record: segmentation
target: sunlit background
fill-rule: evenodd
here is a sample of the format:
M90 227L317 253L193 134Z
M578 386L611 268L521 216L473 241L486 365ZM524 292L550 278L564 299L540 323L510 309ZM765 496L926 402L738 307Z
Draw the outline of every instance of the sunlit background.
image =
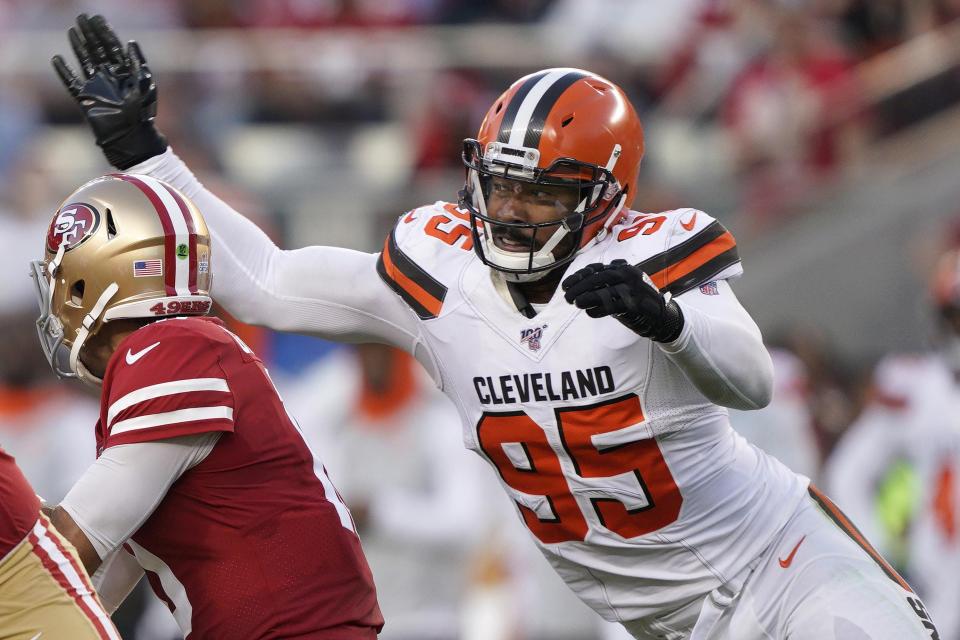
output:
M927 282L937 255L960 242L960 0L113 0L95 1L0 0L0 260L5 268L0 287L0 439L44 498L58 501L92 459L96 400L53 378L34 339L35 302L26 263L41 255L44 230L61 199L83 182L109 169L49 65L53 53L70 54L65 34L78 12L103 13L124 39L137 38L159 83L159 128L206 185L265 228L282 247L329 244L376 252L393 218L411 208L438 200L455 201L462 181L461 140L474 135L488 106L514 79L551 65L581 67L606 76L627 90L646 125L647 147L635 209L650 211L695 206L718 218L737 236L746 274L734 287L776 351L777 395L769 411L735 418L741 431L798 470L821 482L835 444L874 399L873 367L888 354L934 349L936 330ZM316 445L358 520L388 621L382 638L581 639L616 637L554 577L522 530L489 470L461 448L457 415L406 358L382 348L350 348L245 328ZM117 618L126 639L177 638L169 614L145 603L153 596L139 590ZM877 530L886 553L896 555L909 524L891 515Z

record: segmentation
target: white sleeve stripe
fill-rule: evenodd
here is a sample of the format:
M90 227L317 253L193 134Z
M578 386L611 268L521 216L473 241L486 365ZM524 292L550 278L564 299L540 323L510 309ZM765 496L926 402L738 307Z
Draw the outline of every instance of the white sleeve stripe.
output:
M224 406L209 407L183 409L162 413L135 417L117 422L109 430L111 436L131 431L195 421L222 419L233 420L233 408Z
M144 387L133 391L120 398L108 408L107 427L111 425L118 414L129 407L144 401L175 394L204 391L229 392L230 390L225 379L219 378L195 378L166 382Z

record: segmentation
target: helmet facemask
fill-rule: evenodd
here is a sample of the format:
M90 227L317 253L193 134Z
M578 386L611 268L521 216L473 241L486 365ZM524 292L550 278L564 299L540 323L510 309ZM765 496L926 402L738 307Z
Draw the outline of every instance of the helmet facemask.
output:
M508 281L527 282L538 280L552 270L573 260L580 249L597 238L584 238L584 231L600 221L613 219L623 204L623 194L611 170L619 155L619 149L614 149L607 168L569 158L559 158L545 168L538 167L540 156L538 149L511 146L493 141L482 151L480 141L469 139L464 142L463 160L467 170L466 185L461 193L460 206L469 211L476 254L485 264L504 274ZM491 215L487 208L500 197L509 200L520 196L538 208L556 207L557 215L545 221L529 222L500 208ZM497 246L507 238L513 241L510 249ZM543 230L553 230L544 240Z

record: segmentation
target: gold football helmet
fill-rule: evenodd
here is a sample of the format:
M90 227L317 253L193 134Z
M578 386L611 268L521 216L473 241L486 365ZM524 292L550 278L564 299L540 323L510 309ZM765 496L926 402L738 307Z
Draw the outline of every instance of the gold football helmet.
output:
M188 198L168 184L148 176L115 173L92 180L71 194L56 212L45 236L45 259L31 262L32 276L36 286L41 312L36 324L42 348L55 373L61 377L74 377L97 384L101 381L84 367L79 358L83 344L109 321L125 318L158 318L168 316L207 314L211 307L210 235L201 213Z

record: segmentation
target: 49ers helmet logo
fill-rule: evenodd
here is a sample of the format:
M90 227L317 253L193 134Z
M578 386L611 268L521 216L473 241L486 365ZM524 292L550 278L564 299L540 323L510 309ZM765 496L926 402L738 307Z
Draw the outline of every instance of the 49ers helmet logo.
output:
M51 253L56 253L62 244L67 252L78 246L97 231L100 223L100 213L90 205L82 203L71 203L65 205L60 209L52 222L47 235L47 248Z

